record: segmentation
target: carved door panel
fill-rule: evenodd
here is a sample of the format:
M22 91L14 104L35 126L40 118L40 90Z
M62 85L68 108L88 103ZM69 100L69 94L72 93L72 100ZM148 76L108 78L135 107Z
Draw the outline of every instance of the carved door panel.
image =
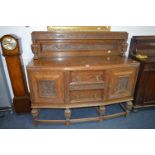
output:
M136 79L136 68L123 68L121 69L117 69L113 70L115 69L110 70L109 74L109 78L108 93L108 98L111 99L115 99L125 97L129 97L133 95L134 88Z
M30 84L31 98L33 102L34 103L38 102L39 103L63 103L64 101L64 80L63 73L61 72L36 71L32 71L30 72L29 73L29 80Z

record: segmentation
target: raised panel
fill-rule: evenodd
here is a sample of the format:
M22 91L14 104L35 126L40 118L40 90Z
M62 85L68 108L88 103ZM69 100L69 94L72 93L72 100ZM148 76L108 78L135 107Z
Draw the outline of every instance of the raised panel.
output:
M39 93L41 97L55 97L57 95L56 92L56 86L55 81L49 80L39 80Z
M109 73L109 80L108 95L108 99L115 99L119 98L117 99L124 97L131 97L133 94L135 84L136 74L136 69L131 67L132 68L123 68L114 70L110 70Z
M129 76L120 76L117 80L116 84L117 83L116 85L115 92L122 92L127 90L128 89L129 79L130 81Z
M41 57L48 57L52 56L53 57L66 56L81 56L96 55L100 56L107 55L117 55L122 54L123 46L120 45L123 44L123 41L117 40L78 40L58 40L60 41L54 40L56 41L40 41L39 40L38 45L40 47L38 50L38 56Z

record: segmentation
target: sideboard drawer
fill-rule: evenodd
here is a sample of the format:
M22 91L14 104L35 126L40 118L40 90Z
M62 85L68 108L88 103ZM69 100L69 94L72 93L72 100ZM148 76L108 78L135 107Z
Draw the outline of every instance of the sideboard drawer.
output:
M71 82L78 83L84 83L82 82L86 83L93 82L99 83L97 82L103 82L104 80L104 71L77 71L75 72L71 72Z
M92 83L86 84L88 83L84 84L86 83L80 84L75 84L73 83L69 85L69 90L73 91L74 90L92 90L92 89L96 90L100 89L104 89L104 82L99 82L101 83Z
M81 91L77 90L75 91L71 91L70 94L70 101L71 103L84 102L88 102L93 101L91 102L95 101L93 102L98 101L102 101L103 99L103 90L83 90Z

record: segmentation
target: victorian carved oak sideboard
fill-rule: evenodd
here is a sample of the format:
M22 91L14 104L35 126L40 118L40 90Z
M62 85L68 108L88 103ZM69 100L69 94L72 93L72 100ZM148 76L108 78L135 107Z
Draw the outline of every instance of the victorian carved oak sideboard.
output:
M61 123L65 123L67 126L74 122L97 121L102 121L105 119L120 116L125 116L130 112L132 105L133 95L139 67L139 63L124 56L126 52L128 33L124 32L78 32L71 31L73 32L48 32L44 31L40 32L32 32L32 50L34 54L34 59L27 65L27 69L29 82L32 105L32 114L34 118L35 126L38 122ZM63 108L64 110L65 120L46 120L38 119L39 109L43 108ZM83 108L86 107L96 107L99 115L97 117L81 118L72 119L71 112L71 108ZM118 104L123 102L122 107L125 111L109 115L106 115L106 105Z
M136 109L144 107L148 107L155 106L155 36L134 36L131 41L129 54L131 58L139 62L140 62L140 66L137 83L136 82L136 87L134 97L134 108Z

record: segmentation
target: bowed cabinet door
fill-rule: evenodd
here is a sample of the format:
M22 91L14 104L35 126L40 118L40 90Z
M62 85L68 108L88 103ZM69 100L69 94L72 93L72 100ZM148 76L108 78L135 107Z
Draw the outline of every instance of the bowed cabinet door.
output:
M135 84L137 76L137 68L133 67L124 67L126 68L113 69L109 71L109 75L108 92L108 99L119 99L125 97L132 97L133 95Z
M29 70L28 71L28 75L29 79L30 89L31 99L33 103L40 103L38 104L44 103L48 103L52 104L57 103L63 103L64 101L64 77L63 72L59 72L45 71L39 70L41 71Z

